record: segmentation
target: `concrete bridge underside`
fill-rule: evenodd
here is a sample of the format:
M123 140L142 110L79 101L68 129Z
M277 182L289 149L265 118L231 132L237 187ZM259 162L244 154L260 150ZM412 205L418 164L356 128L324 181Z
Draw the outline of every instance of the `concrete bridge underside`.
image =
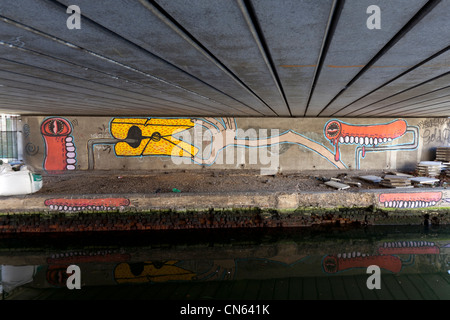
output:
M27 115L104 115L288 117L445 117L449 115L450 98L450 1L422 0L214 0L208 1L160 0L95 0L3 0L0 4L0 112ZM77 5L81 13L77 21L77 11L67 10L70 5Z

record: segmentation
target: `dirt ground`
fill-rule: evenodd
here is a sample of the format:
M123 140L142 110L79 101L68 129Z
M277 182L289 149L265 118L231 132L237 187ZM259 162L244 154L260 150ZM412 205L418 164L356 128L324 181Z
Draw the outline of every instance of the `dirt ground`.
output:
M307 171L295 173L270 175L260 175L258 171L253 172L238 170L208 171L204 170L192 171L181 171L141 172L82 171L72 172L58 175L54 174L42 173L44 183L42 189L34 194L126 194L139 193L150 194L179 192L186 193L252 192L288 192L311 191L331 191L336 189L323 184L324 180L332 178L342 178L344 183L350 181L361 183L361 188L354 186L346 190L353 191L364 189L379 189L379 185L361 180L357 176L368 175L382 176L389 172L373 171L344 171L340 170L332 171Z

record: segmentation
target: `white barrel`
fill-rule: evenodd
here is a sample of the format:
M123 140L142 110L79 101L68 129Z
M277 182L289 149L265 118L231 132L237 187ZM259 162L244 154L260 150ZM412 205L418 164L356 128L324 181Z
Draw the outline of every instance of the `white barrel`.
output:
M22 195L29 194L39 191L42 187L43 183L41 175L33 173L30 171L26 170L24 171L11 171L4 173L0 174L0 196Z

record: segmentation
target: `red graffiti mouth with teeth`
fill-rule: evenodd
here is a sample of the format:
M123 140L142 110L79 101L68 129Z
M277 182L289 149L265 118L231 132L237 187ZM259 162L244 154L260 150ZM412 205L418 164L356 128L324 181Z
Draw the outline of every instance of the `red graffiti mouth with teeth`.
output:
M335 147L335 161L339 161L340 157L339 147L339 143L344 144L352 144L361 145L363 148L362 156L365 157L365 146L376 146L379 144L386 143L400 137L406 133L407 128L407 124L405 120L396 120L392 122L384 124L368 125L353 125L335 120L331 120L325 126L325 136Z
M442 192L420 192L418 193L385 193L379 195L379 200L385 207L390 208L419 208L435 206L442 198Z
M376 265L382 268L390 271L395 273L400 272L402 266L402 262L398 257L387 255L369 255L363 254L356 252L351 253L347 253L335 255L329 255L324 258L322 264L324 271L328 273L333 273L354 268L366 268L372 265Z

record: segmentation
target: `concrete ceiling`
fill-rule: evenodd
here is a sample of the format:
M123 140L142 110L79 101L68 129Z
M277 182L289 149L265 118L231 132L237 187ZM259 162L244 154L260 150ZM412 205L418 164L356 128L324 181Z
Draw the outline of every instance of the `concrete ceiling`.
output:
M270 117L426 117L450 116L450 0L153 0L1 0L0 8L0 113L59 115L229 116ZM76 4L81 10L80 29L69 29L67 7ZM380 29L369 29L366 21L373 22L374 11L367 11L372 4L380 8Z

